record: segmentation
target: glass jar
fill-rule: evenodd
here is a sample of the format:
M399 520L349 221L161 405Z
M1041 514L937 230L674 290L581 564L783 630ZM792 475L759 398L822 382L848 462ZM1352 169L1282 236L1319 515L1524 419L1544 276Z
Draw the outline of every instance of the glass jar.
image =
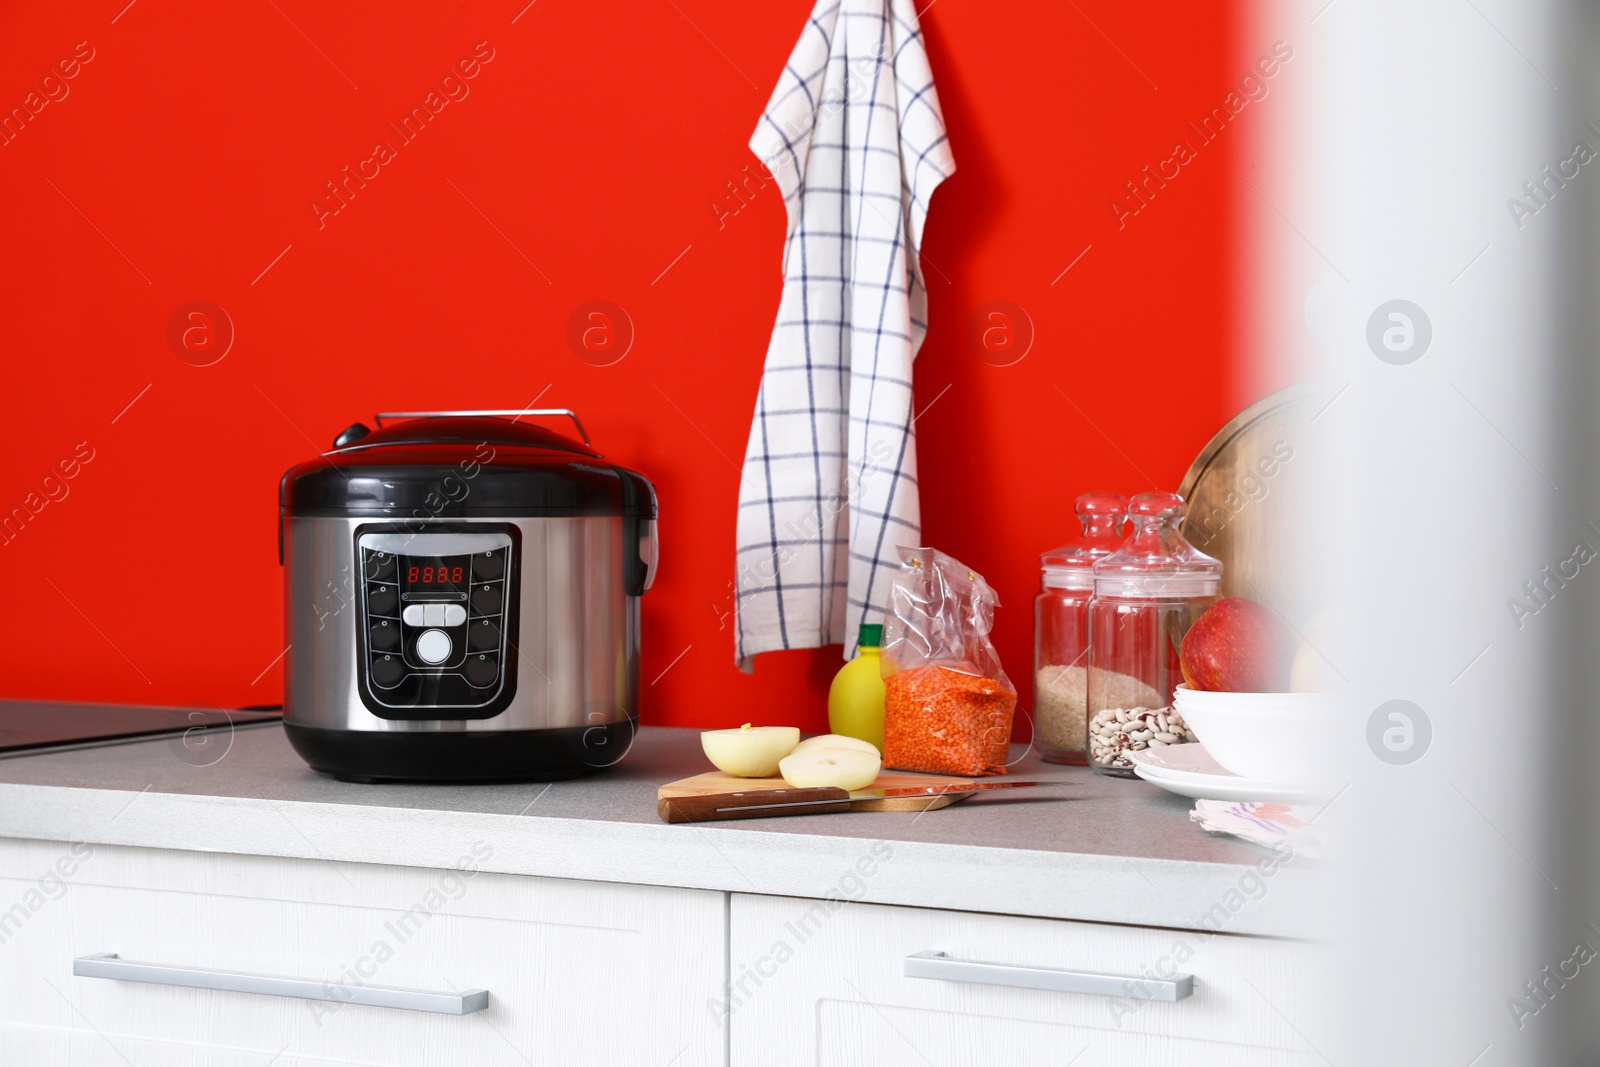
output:
M1087 692L1089 632L1088 606L1094 589L1094 562L1112 553L1121 544L1128 503L1124 494L1091 491L1078 497L1074 508L1083 531L1075 541L1041 555L1042 587L1034 606L1034 743L1043 759L1051 762L1083 765L1086 761Z
M1127 511L1133 528L1124 545L1094 564L1095 591L1089 609L1090 628L1087 751L1089 762L1100 774L1135 777L1126 752L1193 741L1193 735L1171 709L1173 691L1182 679L1178 648L1189 626L1220 597L1221 563L1190 545L1179 530L1187 509L1182 498L1175 493L1154 492L1135 495Z

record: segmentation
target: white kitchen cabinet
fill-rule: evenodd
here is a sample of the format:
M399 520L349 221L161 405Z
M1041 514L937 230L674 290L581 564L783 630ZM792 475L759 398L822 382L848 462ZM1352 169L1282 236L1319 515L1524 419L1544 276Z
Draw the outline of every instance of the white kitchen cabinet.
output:
M464 841L458 870L0 839L0 1064L36 1067L261 1067L574 1064L729 1067L1074 1064L1080 1067L1307 1067L1318 1063L1312 947L1303 943L1154 928L478 872L494 851L491 841ZM136 961L207 970L447 993L488 989L488 1009L463 1016L73 976L73 959L105 953ZM1193 995L1171 1002L1147 1000L1148 988L1119 986L1108 996L907 976L906 957L924 953L1029 969L1137 976L1176 971L1193 975Z
M462 841L460 871L103 846L0 839L0 1063L47 1067L56 1064L214 1065L407 1064L637 1064L682 1067L725 1063L725 1037L705 1005L721 994L726 967L726 897L717 892L475 872L494 853L491 841ZM336 988L342 983L446 992L483 988L490 992L488 1009L463 1016L73 976L73 958L102 953L140 962L305 979Z
M730 914L730 989L726 1004L732 1067L946 1065L1136 1067L1309 1067L1324 1061L1302 1034L1313 995L1306 985L1312 948L1302 943L1181 931L733 893ZM1139 975L1175 971L1193 975L1193 995L1172 1002L906 977L905 958L929 950L956 959L1112 975Z

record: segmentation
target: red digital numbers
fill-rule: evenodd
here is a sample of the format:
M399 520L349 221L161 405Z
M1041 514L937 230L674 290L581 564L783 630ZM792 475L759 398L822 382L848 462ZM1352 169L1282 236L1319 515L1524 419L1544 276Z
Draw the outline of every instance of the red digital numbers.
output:
M459 584L464 580L464 566L450 566L442 564L436 567L415 565L408 566L407 580L410 585L421 585L450 583Z

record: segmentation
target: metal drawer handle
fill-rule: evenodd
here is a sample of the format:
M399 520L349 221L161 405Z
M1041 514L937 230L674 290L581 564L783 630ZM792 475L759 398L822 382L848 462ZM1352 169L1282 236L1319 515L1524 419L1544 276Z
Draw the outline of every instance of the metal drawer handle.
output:
M1193 976L1188 974L1175 974L1167 978L1149 978L1127 975L1105 974L954 959L939 951L927 950L904 957L904 975L908 977L1106 996L1132 996L1141 999L1173 1002L1189 997L1193 992Z
M488 1005L488 990L468 990L457 994L372 986L354 987L274 976L210 970L122 960L114 952L73 959L73 974L77 976L288 997L455 1015L464 1015L484 1010Z

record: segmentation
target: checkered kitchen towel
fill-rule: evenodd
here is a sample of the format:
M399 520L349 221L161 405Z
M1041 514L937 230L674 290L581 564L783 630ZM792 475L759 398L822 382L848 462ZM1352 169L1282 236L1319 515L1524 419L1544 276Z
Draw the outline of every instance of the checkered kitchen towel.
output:
M776 177L788 210L783 294L769 348L744 465L737 528L737 656L745 671L759 652L842 642L849 658L860 622L880 620L889 577L899 566L895 546L920 544L920 515L912 408L912 363L925 333L927 300L917 256L930 197L954 167L913 0L819 0L749 145Z

